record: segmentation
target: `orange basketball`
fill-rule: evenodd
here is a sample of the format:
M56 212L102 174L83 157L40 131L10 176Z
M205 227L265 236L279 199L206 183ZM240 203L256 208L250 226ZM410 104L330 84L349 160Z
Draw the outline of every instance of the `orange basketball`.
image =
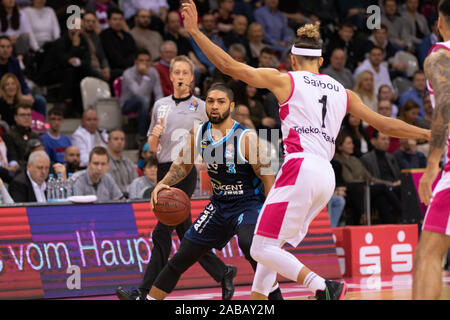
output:
M157 202L154 208L154 213L157 219L162 223L169 226L175 226L181 223L187 219L189 215L190 211L190 200L186 193L181 190L177 188L172 188L170 189L164 189L159 192L157 196Z

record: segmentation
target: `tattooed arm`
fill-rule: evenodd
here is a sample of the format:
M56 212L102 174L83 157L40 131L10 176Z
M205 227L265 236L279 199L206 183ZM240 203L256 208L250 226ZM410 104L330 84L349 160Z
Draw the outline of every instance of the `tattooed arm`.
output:
M428 158L426 170L420 181L419 188L419 194L421 201L428 205L432 196L432 185L439 172L439 162L442 156L449 134L450 112L450 52L446 50L440 50L427 57L424 63L424 67L425 75L433 87L435 99L435 108L433 115L431 126L431 133L430 150Z
M178 157L172 164L169 170L162 180L156 185L152 193L151 200L151 205L152 211L157 201L157 193L163 189L168 189L172 186L183 180L189 174L192 169L194 165L194 156L195 144L193 131L192 129L189 135L186 140L186 144L180 152Z
M275 180L274 174L271 166L270 155L263 144L254 131L247 131L243 139L244 144L240 146L240 147L243 152L245 159L249 162L258 178L263 182L266 196L267 197L269 192L273 185Z

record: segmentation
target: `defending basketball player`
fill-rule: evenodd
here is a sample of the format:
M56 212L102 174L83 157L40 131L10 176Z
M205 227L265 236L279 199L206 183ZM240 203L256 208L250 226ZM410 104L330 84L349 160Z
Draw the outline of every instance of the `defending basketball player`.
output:
M431 48L429 56L425 59L424 68L427 79L427 83L434 109L431 127L431 134L430 151L425 172L419 183L419 195L422 202L429 206L423 222L422 231L415 255L413 289L413 299L439 299L442 285L442 261L450 246L450 147L447 146L446 164L440 180L432 193L432 185L439 172L439 163L446 145L450 145L449 125L450 119L450 0L442 0L439 7L438 29L445 42L438 42Z
M256 133L246 128L231 118L231 113L234 109L233 92L223 84L213 84L207 93L206 104L206 110L209 121L201 125L196 131L191 133L185 147L166 175L156 186L152 194L151 204L152 210L157 202L157 196L160 191L176 184L187 176L194 166L195 155L200 155L206 163L213 188L213 194L208 205L184 235L179 249L157 277L147 299L164 299L175 287L180 276L212 247L221 250L237 233L239 246L255 271L257 264L250 255L250 248L257 219L264 200L275 180L269 159L263 147L258 141ZM280 290L274 279L268 291L272 291L270 299L282 299Z
M278 273L311 289L318 299L344 299L347 284L323 279L305 266L294 256L281 247L287 242L296 247L306 234L310 223L327 203L333 194L335 182L334 173L330 163L335 151L335 140L344 117L347 111L360 118L384 134L399 138L430 139L430 132L396 119L388 118L374 112L363 103L357 95L329 76L318 74L319 68L323 62L321 55L322 44L318 25L306 25L297 31L297 39L291 50L291 61L293 72L283 73L271 68L254 68L234 60L225 52L211 42L198 28L196 7L193 0L183 4L182 14L185 27L211 62L224 73L257 88L267 88L275 94L280 105L280 114L285 152L285 161L259 215L251 250L251 255L258 263L251 294L251 299L265 299Z

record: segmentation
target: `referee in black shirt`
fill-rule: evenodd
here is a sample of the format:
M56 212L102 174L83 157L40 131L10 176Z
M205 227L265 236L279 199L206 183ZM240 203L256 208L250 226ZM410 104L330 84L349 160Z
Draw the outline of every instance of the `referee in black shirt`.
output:
M178 56L171 61L170 70L171 78L174 88L174 94L158 100L153 107L151 123L148 133L150 150L157 153L158 162L157 181L161 180L169 170L173 160L177 157L183 146L184 133L188 133L197 123L208 121L204 102L191 94L190 85L194 80L194 66L191 60L185 56ZM150 261L148 265L142 282L139 288L130 291L119 287L116 292L120 300L132 300L145 299L156 278L167 262L170 254L172 242L172 234L174 227L180 240L181 240L192 223L191 214L184 222L176 226L168 226L158 222L152 234L153 248ZM222 298L229 301L232 297L234 292L233 279L238 271L236 267L225 264L215 255L210 251L198 261L201 265L211 276L216 282L221 282L222 288ZM173 187L183 190L190 198L195 190L197 180L197 172L195 166L186 178Z

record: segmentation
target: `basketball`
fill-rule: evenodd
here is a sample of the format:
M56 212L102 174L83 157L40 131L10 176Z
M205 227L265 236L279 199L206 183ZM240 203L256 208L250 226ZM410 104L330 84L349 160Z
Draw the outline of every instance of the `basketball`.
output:
M175 226L181 223L187 219L189 215L190 211L190 200L186 193L181 190L177 188L172 188L170 189L164 189L159 192L157 196L157 202L154 208L154 213L157 219L162 223L169 226Z

